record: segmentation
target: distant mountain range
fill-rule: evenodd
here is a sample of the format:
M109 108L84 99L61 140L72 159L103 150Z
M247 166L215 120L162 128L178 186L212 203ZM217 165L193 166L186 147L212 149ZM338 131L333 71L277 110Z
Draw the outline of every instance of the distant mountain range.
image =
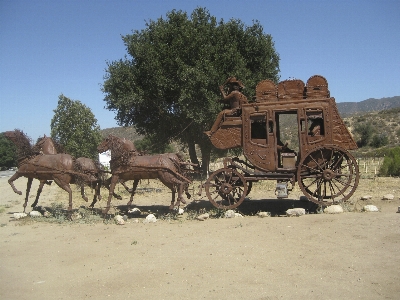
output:
M343 102L337 103L337 105L339 112L342 117L347 117L354 114L358 113L362 113L374 111L380 111L400 107L400 96L396 96L392 97L378 99L371 98L363 101L357 102Z

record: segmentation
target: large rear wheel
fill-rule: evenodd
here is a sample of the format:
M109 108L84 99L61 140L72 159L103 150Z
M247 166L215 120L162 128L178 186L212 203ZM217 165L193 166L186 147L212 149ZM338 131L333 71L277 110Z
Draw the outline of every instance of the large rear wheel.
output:
M244 176L234 169L227 168L223 168L216 171L210 175L205 184L205 188L207 196L209 200L216 208L223 209L233 209L237 207L242 203L245 198L247 194L248 186L244 177Z
M306 197L313 202L323 206L328 206L332 204L342 202L348 200L357 188L359 180L359 172L357 163L354 157L347 151L339 147L331 146L333 147L321 147L313 150L306 154L299 164L297 172L297 178L300 188Z

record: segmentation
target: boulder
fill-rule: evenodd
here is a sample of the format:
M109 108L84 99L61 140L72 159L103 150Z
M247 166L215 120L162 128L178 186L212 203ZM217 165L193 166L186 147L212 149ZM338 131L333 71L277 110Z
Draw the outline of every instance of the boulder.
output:
M203 221L209 218L209 214L207 213L203 213L205 214L202 214L198 216L197 217L196 219L200 221Z
M387 194L383 196L382 200L393 200L394 199L394 195L392 194Z
M363 211L368 212L379 212L379 209L374 205L366 205L363 207Z
M42 214L38 211L31 211L29 214L30 217L34 218L38 217L42 217Z
M114 218L115 223L118 225L124 225L125 223L124 218L123 220L123 216L119 215L116 215Z
M342 206L338 205L333 205L329 206L324 209L324 213L331 214L336 214L343 213L343 209Z
M361 200L367 200L372 199L372 196L370 195L365 195L361 197Z
M27 214L25 213L15 213L13 214L14 218L15 219L19 219L27 217Z
M143 222L144 223L153 223L157 222L157 221L156 217L152 214L149 214L145 219Z
M302 215L305 215L305 209L303 208L294 208L292 209L288 209L286 212L286 216L291 217L295 216L298 217Z
M225 218L235 218L235 212L232 210L227 210L224 215Z
M271 215L271 213L269 212L258 212L257 215L262 218L266 217L270 217Z

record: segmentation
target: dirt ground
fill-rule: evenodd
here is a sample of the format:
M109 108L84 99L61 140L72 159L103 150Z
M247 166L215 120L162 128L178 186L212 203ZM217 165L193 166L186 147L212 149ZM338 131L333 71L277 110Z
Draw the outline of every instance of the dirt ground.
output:
M400 204L400 178L362 179L359 187L346 208L357 210L337 215L317 214L313 205L298 200L301 194L296 188L287 200L274 200L274 183L259 183L254 186L249 201L245 201L238 209L246 217L233 219L213 218L202 222L188 218L188 212L176 218L165 217L154 223L143 224L144 213L150 211L159 216L167 212L171 195L166 189L136 195L135 204L144 212L140 219L128 218L127 223L121 226L114 224L111 219L91 224L80 222L54 222L13 219L13 212L22 212L23 197L14 193L7 182L8 176L0 179L0 276L0 299L180 299L400 299L400 213L396 213ZM62 203L67 206L68 195L54 184L45 187L38 204L51 209L53 203ZM205 210L215 212L205 197L194 196L188 203L187 211ZM310 214L299 217L283 217L285 210L293 207L305 207ZM122 202L113 198L113 204L123 213L129 197L124 192ZM358 212L364 204L375 204L381 212L369 213ZM36 193L38 181L34 181L27 209L28 213ZM74 208L87 205L74 190ZM143 181L139 187L163 188L159 183ZM258 211L271 211L274 217L260 218L254 215ZM25 193L26 178L16 180L16 187ZM395 194L395 201L381 201L382 196L388 193ZM359 201L360 197L367 194L374 196L368 201ZM96 207L105 206L104 199Z

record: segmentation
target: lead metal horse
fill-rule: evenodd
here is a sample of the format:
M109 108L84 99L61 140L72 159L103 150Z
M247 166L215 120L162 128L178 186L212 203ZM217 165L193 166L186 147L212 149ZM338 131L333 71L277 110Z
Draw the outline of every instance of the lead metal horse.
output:
M74 158L68 154L56 154L48 155L35 153L32 148L29 140L22 131L17 130L15 131L9 131L4 133L4 136L13 142L17 149L18 165L18 169L16 172L8 181L15 193L22 195L22 192L15 188L14 181L21 177L28 177L25 201L23 205L25 211L27 205L29 194L33 179L37 179L43 183L49 180L53 180L57 185L69 194L69 205L68 210L72 211L72 191L70 185L70 183L74 182Z
M170 209L180 205L180 201L185 204L182 194L186 184L191 183L191 181L179 173L179 168L173 160L166 155L138 155L138 153L127 147L126 140L110 135L98 146L98 152L101 153L111 149L112 158L110 162L112 176L110 180L109 196L107 206L102 213L107 213L110 207L111 200L115 186L121 178L123 181L134 180L133 188L131 192L130 200L127 205L130 206L132 202L136 187L140 179L158 179L171 190L172 194ZM175 204L175 195L176 191L178 194L177 202Z

